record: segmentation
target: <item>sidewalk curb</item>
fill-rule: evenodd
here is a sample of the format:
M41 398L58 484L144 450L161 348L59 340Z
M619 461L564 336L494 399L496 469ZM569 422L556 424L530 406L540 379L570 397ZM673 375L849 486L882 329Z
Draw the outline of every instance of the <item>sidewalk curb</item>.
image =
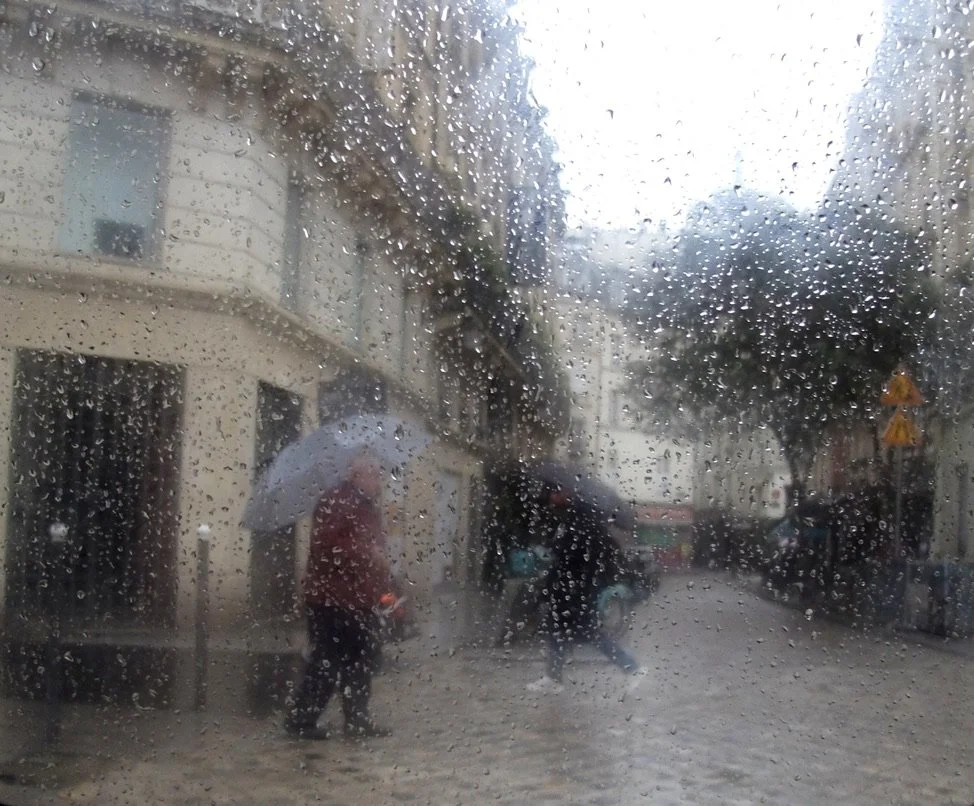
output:
M939 636L915 628L887 622L867 624L864 620L855 620L815 603L811 607L816 617L824 619L834 624L856 631L870 630L887 632L903 642L974 662L974 640ZM785 601L771 595L764 585L753 579L744 582L743 587L758 598L776 604L794 611L801 611L804 607L796 600Z
M936 635L910 627L894 625L891 630L904 641L939 652L974 662L974 643L971 639L953 638Z

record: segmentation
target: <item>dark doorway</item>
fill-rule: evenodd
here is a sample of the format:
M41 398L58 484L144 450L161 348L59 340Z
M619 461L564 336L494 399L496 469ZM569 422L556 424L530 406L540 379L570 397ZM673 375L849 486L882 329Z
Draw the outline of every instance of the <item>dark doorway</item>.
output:
M30 622L30 615L60 606L69 627L127 627L168 626L174 624L180 440L183 376L179 367L98 357L20 350L17 355L13 401L10 505L6 559L6 603L8 624ZM67 528L61 572L53 578L44 562L50 555L50 527L59 522Z
M367 414L381 414L387 412L388 406L386 384L382 379L355 367L343 369L332 381L320 385L318 396L319 422L323 424L335 421L345 417Z
M273 531L255 531L252 536L251 565L250 570L251 584L250 589L251 609L254 616L261 619L274 618L294 613L297 605L295 577L296 528L293 524ZM258 393L255 456L257 478L285 447L301 436L302 399L286 390L261 382Z

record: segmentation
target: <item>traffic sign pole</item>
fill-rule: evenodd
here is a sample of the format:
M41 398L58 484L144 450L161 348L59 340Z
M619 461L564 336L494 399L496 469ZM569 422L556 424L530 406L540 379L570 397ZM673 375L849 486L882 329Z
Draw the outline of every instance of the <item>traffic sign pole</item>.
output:
M903 499L904 447L917 445L920 441L920 431L905 411L909 407L915 408L924 404L924 400L904 367L900 367L887 384L879 402L885 406L893 406L895 410L883 435L883 442L895 450L895 494L893 536L892 546L894 559L900 560L902 546L902 521Z
M903 468L904 462L902 445L895 448L896 457L895 484L895 509L893 539L893 555L895 559L899 559L901 552L902 510L903 488Z

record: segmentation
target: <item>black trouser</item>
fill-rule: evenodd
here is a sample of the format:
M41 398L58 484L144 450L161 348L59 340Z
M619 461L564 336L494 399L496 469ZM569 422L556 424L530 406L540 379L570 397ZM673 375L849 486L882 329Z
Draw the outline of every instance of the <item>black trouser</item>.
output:
M313 727L326 707L338 683L342 685L342 708L346 725L355 726L368 720L368 704L371 692L371 685L379 648L375 618L372 613L358 612L327 605L308 605L307 616L310 657L288 718L294 727Z

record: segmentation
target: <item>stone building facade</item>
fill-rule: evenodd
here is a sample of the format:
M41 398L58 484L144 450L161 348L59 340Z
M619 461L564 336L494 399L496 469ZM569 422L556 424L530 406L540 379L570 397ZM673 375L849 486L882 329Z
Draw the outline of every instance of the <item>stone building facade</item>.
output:
M964 4L927 3L916 0L888 0L885 6L884 30L867 83L851 104L846 145L828 193L827 204L872 210L924 235L932 247L932 272L941 290L937 345L912 368L929 404L916 414L924 430L924 446L914 451L914 460L935 466L933 483L934 523L930 552L937 557L969 557L969 505L974 455L974 344L970 337L974 314L969 292L974 242L970 190L974 169L974 120L970 105L972 86L969 42L974 34L974 21Z
M558 373L545 358L546 324L531 307L531 287L544 280L550 246L561 232L561 200L553 147L527 94L528 69L501 3L486 0L457 4L388 0L277 3L249 0L78 2L53 5L17 0L0 4L0 269L5 280L0 293L0 544L6 561L0 583L6 643L19 651L39 640L45 623L50 523L68 525L67 641L164 652L191 644L197 601L197 526L211 526L209 585L210 640L226 649L275 652L292 644L308 525L255 535L239 526L252 481L283 446L322 423L359 411L385 411L421 422L440 439L406 469L405 494L388 502L386 524L397 570L409 579L420 615L447 639L462 632L464 589L476 577L483 468L497 458L545 452L565 419L551 400Z

